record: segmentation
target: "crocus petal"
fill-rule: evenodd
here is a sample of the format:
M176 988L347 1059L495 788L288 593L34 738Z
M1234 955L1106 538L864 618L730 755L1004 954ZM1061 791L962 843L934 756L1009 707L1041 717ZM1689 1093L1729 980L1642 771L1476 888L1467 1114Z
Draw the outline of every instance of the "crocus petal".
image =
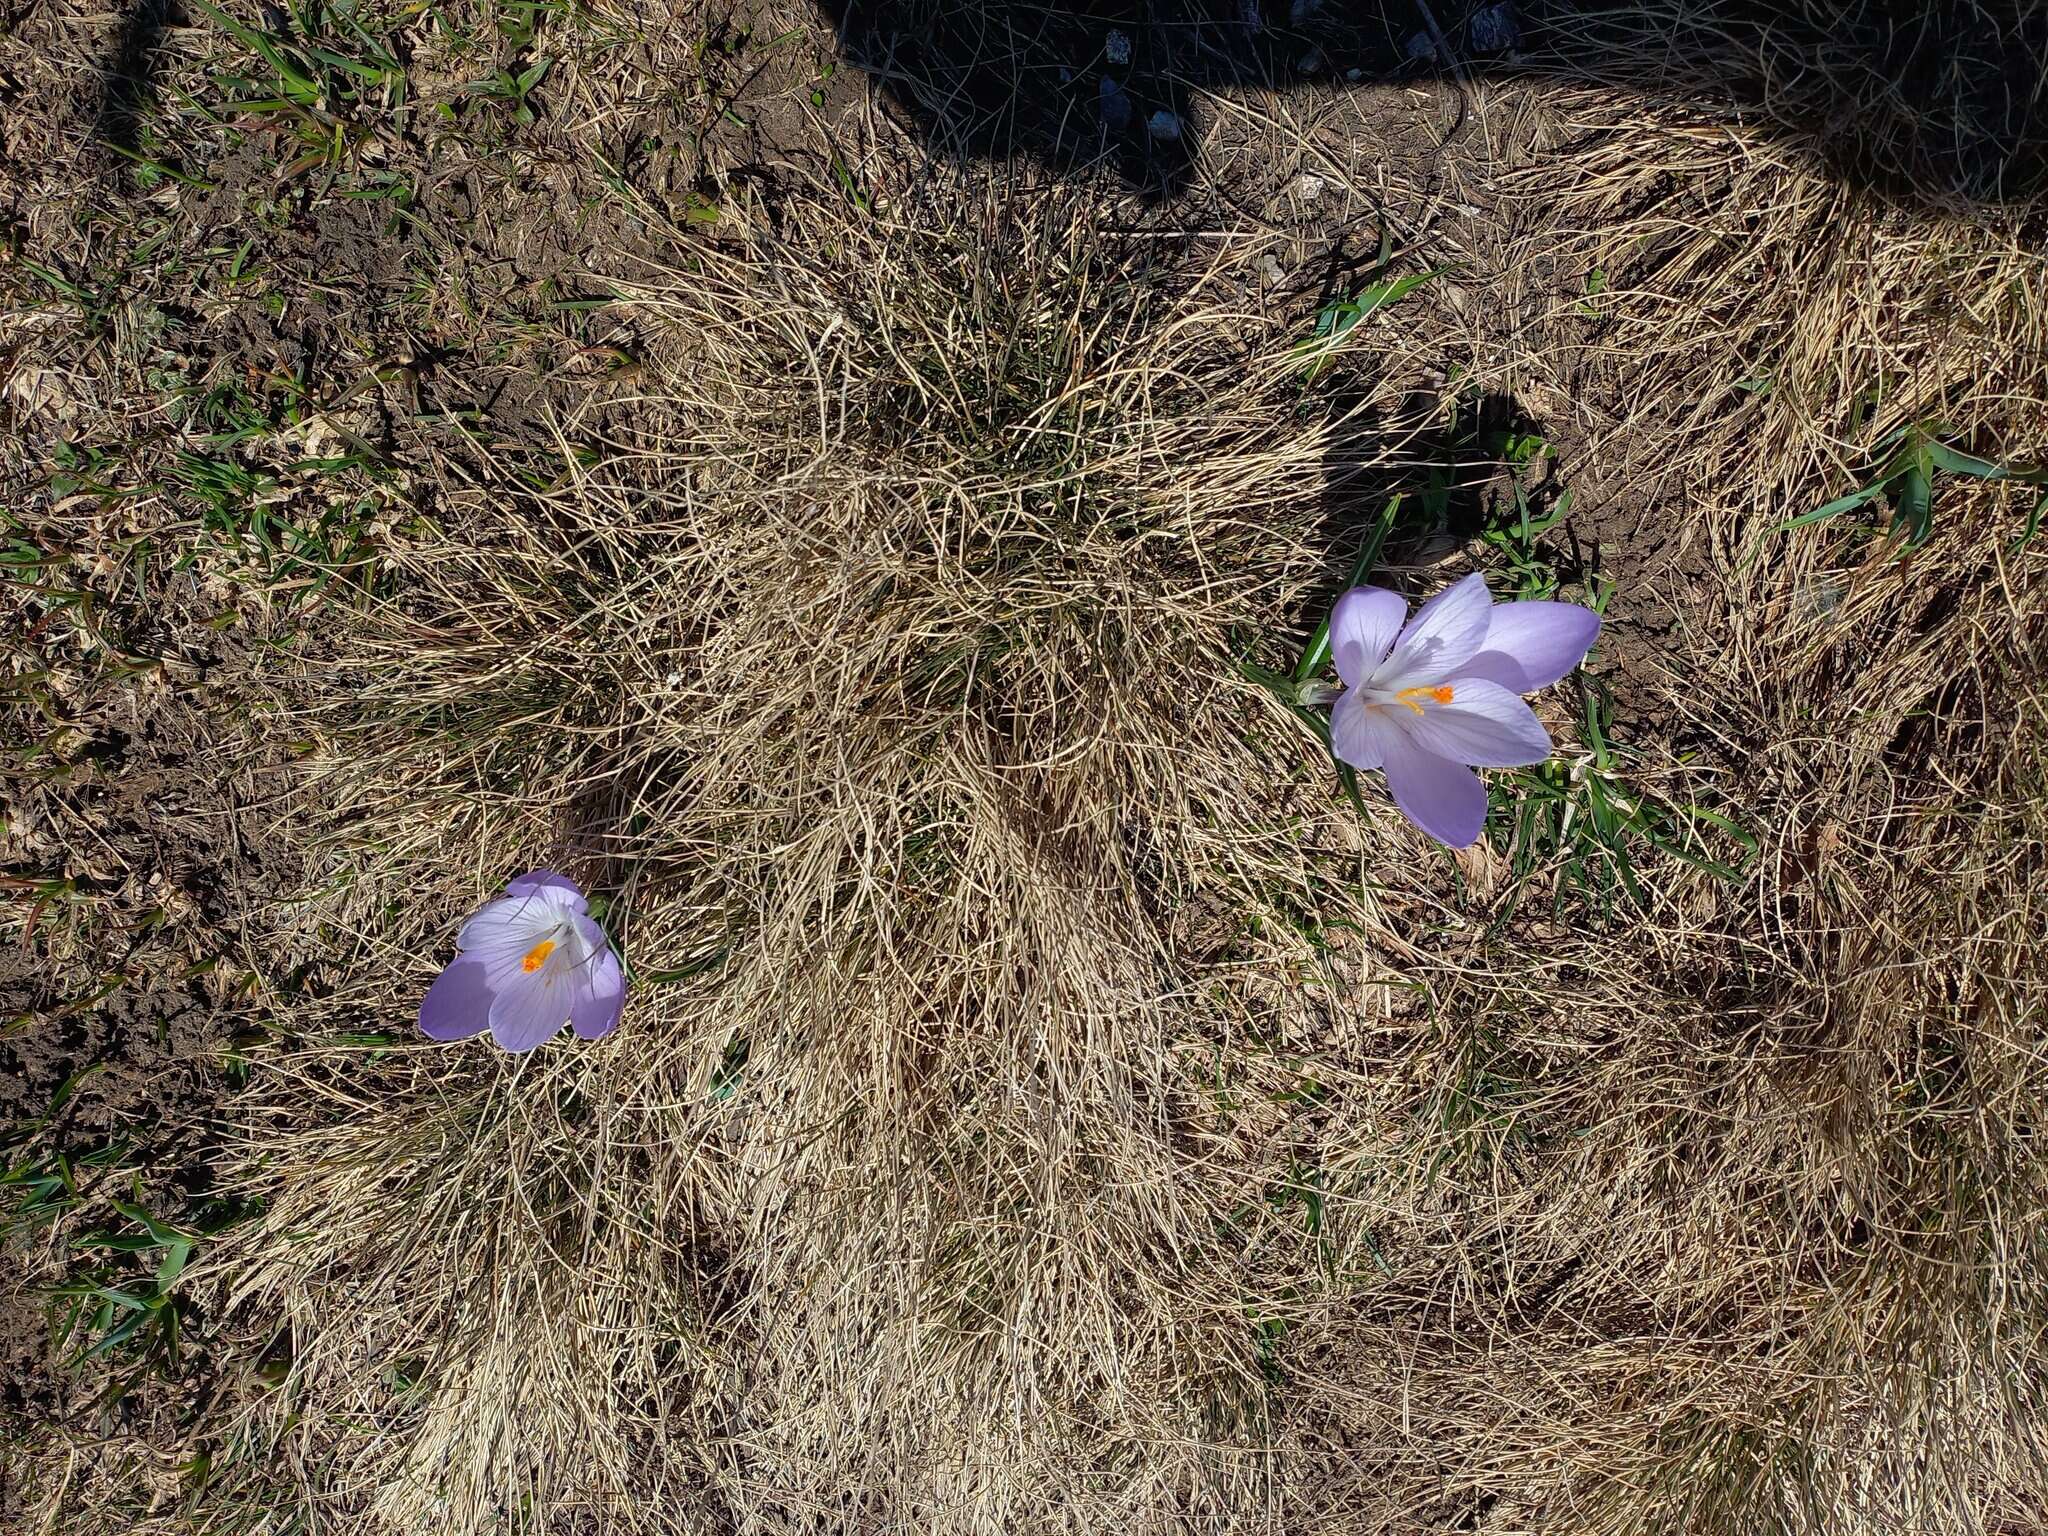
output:
M1521 601L1493 606L1483 647L1459 669L1461 676L1488 679L1518 694L1527 694L1555 683L1579 665L1596 639L1602 623L1598 615L1579 605L1542 601Z
M608 948L593 955L586 965L585 988L571 1004L570 1021L576 1034L583 1039L600 1039L618 1025L622 1015L625 992L622 972L617 958Z
M1464 848L1476 841L1485 823L1488 796L1477 775L1466 767L1431 754L1407 738L1408 732L1387 732L1385 738L1385 770L1388 786L1397 806L1409 820L1429 836L1453 848Z
M1544 761L1551 754L1551 738L1526 703L1516 694L1494 682L1462 676L1455 682L1435 690L1435 696L1420 704L1420 715L1398 708L1387 712L1389 717L1418 748L1461 764L1488 767L1517 767Z
M500 981L490 1012L490 1026L497 1042L505 1051L517 1053L531 1050L555 1035L569 1020L574 1004L588 990L577 967L562 965L544 965L534 972L514 974Z
M1464 663L1479 650L1487 634L1492 603L1481 574L1474 572L1428 601L1400 634L1386 660L1375 669L1370 681L1375 689L1389 691L1441 682L1460 673Z
M488 1027L494 994L484 965L472 959L461 956L444 970L428 990L420 1005L419 1026L431 1039L444 1042L465 1039Z
M468 920L457 936L458 951L476 956L495 971L508 956L517 959L563 922L564 912L544 893L502 897L490 903Z
M1374 587L1357 587L1341 595L1332 612L1329 625L1331 651L1338 674L1348 687L1359 687L1386 656L1399 633L1407 613L1407 602L1400 594Z
M1380 713L1367 705L1362 693L1351 691L1339 696L1332 709L1331 722L1332 751L1339 760L1357 770L1366 771L1381 767L1383 752L1376 716Z
M588 910L584 895L576 883L558 872L545 869L537 869L509 881L506 887L507 895L516 897L539 895L545 900L579 913Z

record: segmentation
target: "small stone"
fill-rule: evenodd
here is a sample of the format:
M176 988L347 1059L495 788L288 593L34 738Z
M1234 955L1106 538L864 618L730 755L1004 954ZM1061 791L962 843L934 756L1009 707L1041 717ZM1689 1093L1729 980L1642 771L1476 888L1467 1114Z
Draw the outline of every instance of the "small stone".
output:
M1322 9L1322 0L1291 0L1289 15L1291 25L1298 28L1315 16Z
M1152 139L1159 142L1176 142L1182 137L1182 125L1179 116L1171 111L1161 110L1153 113L1148 120L1147 131Z
M1488 5L1473 13L1468 23L1468 34L1471 47L1476 53L1493 53L1507 51L1518 46L1520 39L1519 23L1512 0L1498 0L1495 4Z
M1312 47L1297 61L1296 70L1303 75L1312 75L1318 73L1324 66L1326 60L1320 47Z
M1113 66L1126 66L1131 60L1131 44L1129 36L1120 30L1112 30L1107 35L1104 42L1104 52L1106 60Z
M1412 62L1429 62L1437 59L1437 50L1433 39L1425 32L1416 32L1408 39L1405 50L1407 59Z
M1314 202L1320 197L1327 184L1323 178L1312 173L1304 172L1299 177L1296 184L1297 192L1303 202Z
M1359 82L1363 77L1363 69L1354 66L1345 70L1345 79L1349 82Z

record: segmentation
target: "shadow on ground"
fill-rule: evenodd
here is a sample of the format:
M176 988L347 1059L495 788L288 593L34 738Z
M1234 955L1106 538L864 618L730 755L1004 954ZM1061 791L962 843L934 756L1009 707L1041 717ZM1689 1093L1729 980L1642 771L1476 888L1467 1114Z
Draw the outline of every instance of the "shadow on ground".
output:
M1669 1L1650 5L1591 0L1280 0L823 0L848 55L877 78L937 152L991 159L1027 155L1063 170L1109 158L1132 185L1158 196L1176 191L1200 172L1204 91L1229 87L1537 77L1633 90L1652 100L1777 130L1795 152L1817 156L1834 175L1901 201L1938 206L2031 203L2048 187L2048 7L2025 0Z

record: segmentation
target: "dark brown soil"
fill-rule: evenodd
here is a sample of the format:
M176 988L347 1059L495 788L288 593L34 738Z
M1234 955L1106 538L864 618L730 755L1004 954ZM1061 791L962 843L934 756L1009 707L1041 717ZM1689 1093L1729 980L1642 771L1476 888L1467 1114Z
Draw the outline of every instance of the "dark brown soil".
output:
M0 1304L21 1325L6 1330L0 1362L0 1409L49 1411L59 1405L67 1378L57 1364L90 1340L75 1337L59 1350L51 1339L42 1287L75 1280L110 1259L88 1234L125 1226L116 1199L179 1225L207 1205L212 1177L209 1120L227 1085L231 1046L247 1010L274 997L290 970L275 948L272 912L300 875L267 840L265 807L282 787L273 752L234 731L232 697L212 680L232 673L242 660L211 636L164 648L177 661L144 680L50 696L64 711L61 727L11 716L31 742L40 734L50 751L0 780L0 869L17 946L0 969L0 1134L16 1174L70 1173L65 1210L39 1218L22 1189L6 1190L7 1260Z

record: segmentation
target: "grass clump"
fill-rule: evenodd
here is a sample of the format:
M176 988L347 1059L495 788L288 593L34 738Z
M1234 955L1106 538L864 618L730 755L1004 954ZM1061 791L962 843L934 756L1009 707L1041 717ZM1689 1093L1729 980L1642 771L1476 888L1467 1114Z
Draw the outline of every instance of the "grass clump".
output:
M657 330L627 422L552 489L451 496L439 534L396 572L404 604L368 608L345 651L306 679L320 837L347 892L323 909L366 933L383 961L293 1022L307 1042L405 1027L391 970L424 987L449 918L474 897L463 863L562 860L605 900L639 977L633 1045L516 1065L476 1059L430 1092L422 1052L398 1053L330 1124L304 1097L341 1059L296 1068L254 1130L251 1165L274 1229L321 1235L249 1248L240 1285L303 1323L302 1392L360 1379L362 1359L421 1356L378 1497L386 1518L472 1528L512 1486L520 1498L638 1509L648 1528L691 1529L692 1511L832 1503L887 1456L896 1508L946 1519L1021 1518L1045 1483L1087 1497L1110 1468L1174 1454L1188 1508L1253 1485L1257 1461L1190 1438L1199 1423L1262 1423L1271 1386L1259 1287L1236 1269L1239 1153L1190 1160L1173 1105L1195 1089L1185 1064L1316 1003L1295 987L1273 990L1255 961L1310 953L1296 930L1250 938L1230 915L1274 900L1363 921L1365 895L1331 890L1325 870L1393 827L1362 826L1290 742L1277 752L1248 740L1257 707L1233 680L1231 649L1251 629L1300 623L1303 593L1327 580L1342 491L1366 470L1348 427L1374 397L1307 404L1290 332L1235 304L1224 264L1171 269L1102 240L1086 208L1058 191L985 190L965 225L914 202L870 221L833 194L734 233L731 219L620 292ZM594 1439L624 1448L687 1413L695 1505L650 1499L635 1459L571 1453ZM320 1144L320 1180L275 1182L253 1170ZM533 1436L486 1452L489 1418L519 1419ZM1033 1403L1031 1429L987 1419L984 1402ZM764 1404L813 1402L823 1411L753 1417ZM403 1314L336 1296L406 1297ZM1190 954L1175 939L1192 925L1215 935Z

